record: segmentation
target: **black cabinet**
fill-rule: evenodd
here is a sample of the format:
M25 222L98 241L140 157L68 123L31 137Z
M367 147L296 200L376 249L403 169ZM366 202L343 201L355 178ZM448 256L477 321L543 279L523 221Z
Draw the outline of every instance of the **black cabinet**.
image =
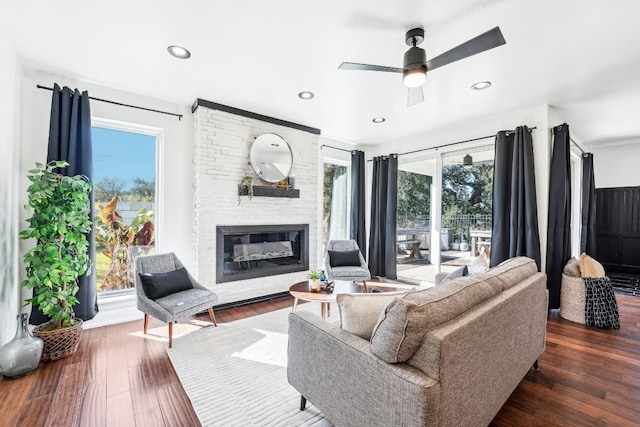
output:
M619 188L605 188L596 190L596 244L597 258L604 266L607 272L614 272L636 274L640 274L640 187L621 187Z

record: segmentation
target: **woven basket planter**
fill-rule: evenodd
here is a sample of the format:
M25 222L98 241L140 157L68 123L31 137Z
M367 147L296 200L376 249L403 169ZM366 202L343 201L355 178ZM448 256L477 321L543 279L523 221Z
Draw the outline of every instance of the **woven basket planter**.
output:
M44 342L44 347L41 361L51 361L61 359L71 355L77 351L80 341L82 330L82 319L75 319L76 325L66 328L47 331L45 329L49 326L49 322L36 326L33 331L33 335L41 338Z
M575 277L569 276L563 273L562 277L560 299L560 316L565 319L576 323L585 324L585 309L586 297L584 280L580 277Z

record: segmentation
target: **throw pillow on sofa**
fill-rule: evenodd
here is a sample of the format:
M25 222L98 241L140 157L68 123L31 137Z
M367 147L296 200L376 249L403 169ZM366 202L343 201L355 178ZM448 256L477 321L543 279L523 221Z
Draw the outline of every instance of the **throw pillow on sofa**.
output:
M401 363L407 361L422 343L426 332L458 316L538 271L535 261L525 257L516 257L507 260L485 273L479 273L451 280L429 289L409 293L389 303L380 316L371 337L371 351L387 363Z
M372 334L371 341L371 351L387 363L401 363L407 361L422 342L425 334L435 327L450 320L469 309L502 291L502 285L499 280L485 281L482 275L471 275L446 282L429 289L409 293L390 302L382 312Z
M436 284L439 284L459 277L463 277L468 275L469 273L468 267L466 265L462 267L460 267L451 272Z
M468 268L469 275L470 274L472 274L483 273L489 270L489 265L488 265L484 256L479 256L475 258L475 259Z
M340 324L341 328L368 341L371 339L371 335L381 313L388 304L407 292L401 291L399 292L367 293L353 294L346 293L337 295L336 300L340 313Z

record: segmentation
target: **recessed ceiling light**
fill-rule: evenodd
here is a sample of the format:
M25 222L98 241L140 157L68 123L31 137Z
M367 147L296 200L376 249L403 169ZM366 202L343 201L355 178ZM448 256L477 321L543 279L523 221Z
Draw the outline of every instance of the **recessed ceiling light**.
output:
M307 100L314 98L314 93L309 91L303 91L298 94L298 97L302 99Z
M173 56L180 59L186 59L190 58L191 54L186 48L180 46L174 45L167 47L167 51Z
M471 87L472 90L483 90L488 88L491 86L491 82L487 81L483 81L473 84Z
M373 124L374 123L382 123L386 121L387 120L383 117L376 117L372 119Z

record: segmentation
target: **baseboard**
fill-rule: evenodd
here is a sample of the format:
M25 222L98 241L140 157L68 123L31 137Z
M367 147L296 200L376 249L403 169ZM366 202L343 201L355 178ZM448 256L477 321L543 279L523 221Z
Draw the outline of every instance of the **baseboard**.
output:
M261 296L239 301L235 301L214 306L214 311L221 311L234 308L245 306L251 304L284 298L290 296L290 293L287 291Z

